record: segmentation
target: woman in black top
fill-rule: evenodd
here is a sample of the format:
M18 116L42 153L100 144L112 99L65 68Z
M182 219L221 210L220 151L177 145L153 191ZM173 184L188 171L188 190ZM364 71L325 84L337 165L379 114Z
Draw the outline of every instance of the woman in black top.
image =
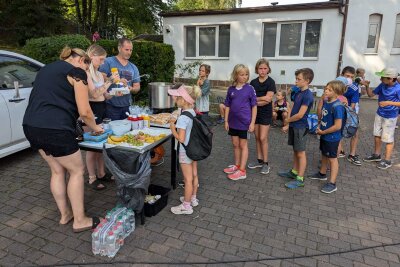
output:
M268 174L270 169L268 162L268 141L270 125L272 121L272 98L276 91L275 82L269 75L271 69L267 60L262 58L257 61L255 68L255 73L259 75L249 83L255 88L257 99L257 114L255 124L255 131L257 155L257 162L250 162L247 167L253 169L256 168L261 168L261 174Z
M60 224L66 224L74 218L73 227L74 232L80 232L96 226L99 222L99 218L90 218L85 215L84 208L84 165L77 141L75 131L77 118L81 117L87 125L96 133L100 133L104 131L95 121L93 113L89 105L86 71L90 63L90 59L84 51L77 48L72 49L67 47L61 53L60 60L47 65L40 70L35 80L23 121L24 132L33 149L38 150L40 154L47 162L51 170L51 176L50 187L61 215ZM69 172L69 183L65 182L65 171Z

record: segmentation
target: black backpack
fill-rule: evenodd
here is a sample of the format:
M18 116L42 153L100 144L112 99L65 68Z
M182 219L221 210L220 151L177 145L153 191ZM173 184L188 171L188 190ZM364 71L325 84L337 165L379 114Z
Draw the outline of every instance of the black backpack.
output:
M206 158L211 154L213 133L212 132L202 118L201 115L197 115L194 117L189 111L185 111L180 114L185 115L193 120L193 125L191 130L189 142L186 146L182 144L186 151L186 155L191 159L195 161L202 160ZM178 148L179 150L179 145Z

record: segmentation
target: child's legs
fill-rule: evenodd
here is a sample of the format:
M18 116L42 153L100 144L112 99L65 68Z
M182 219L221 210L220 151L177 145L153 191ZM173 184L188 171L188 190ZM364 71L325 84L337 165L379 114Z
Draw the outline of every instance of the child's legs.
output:
M263 157L261 142L260 138L261 132L260 134L261 129L260 128L260 124L255 124L255 132L254 130L255 135L256 143L257 159L261 159L262 161Z
M336 183L336 179L338 174L339 167L338 158L329 158L330 168L331 168L330 175L330 182L335 184Z
M247 139L239 139L240 147L240 170L245 170L248 158L248 143Z
M183 176L184 176L185 187L184 190L184 198L185 202L189 202L191 201L191 197L193 194L193 189L194 191L193 184L193 169L192 164L182 163L180 163L181 168Z
M273 117L272 116L274 123L277 121L277 114L274 110L272 115Z
M192 165L193 181L193 191L192 195L197 195L198 187L199 183L198 178L197 165L197 161L193 161Z
M383 117L382 117L377 114L375 114L374 127L373 131L374 137L374 141L375 145L374 154L380 155L381 154L381 150L382 142L381 138L383 131Z
M239 140L240 140L238 136L232 136L232 142L234 150L234 155L235 165L239 166L240 164L241 152L240 148L240 144Z
M382 136L381 141L386 143L385 161L386 160L390 160L394 145L394 139L395 129L397 121L397 117L395 118L385 118L383 122L382 129Z
M375 147L374 154L379 155L381 154L381 150L382 144L381 138L380 136L376 136L374 137Z
M295 151L296 157L297 157L298 167L297 172L298 170L298 176L303 177L305 172L307 162L306 155L305 151Z
M261 124L257 127L259 127L259 131L258 132L259 136L258 138L260 145L261 150L259 155L261 155L260 159L263 159L264 162L268 162L268 141L270 125L263 125ZM258 144L257 145L258 147Z
M339 143L338 148L337 154L338 152L338 154L343 151L344 151L342 145L342 139Z
M296 159L295 164L295 168L298 172L298 176L303 177L305 172L307 162L306 155L305 150L306 152L307 130L308 129L302 128L293 128L293 148Z
M283 113L282 111L282 118L283 124L284 126L288 123L285 123L286 118L288 118L288 112L284 111Z
M355 135L351 138L350 143L350 155L355 156L356 154L356 150L358 142L359 136L359 130L357 130Z
M321 163L320 172L321 174L325 174L327 173L327 169L328 159L325 155L321 155Z

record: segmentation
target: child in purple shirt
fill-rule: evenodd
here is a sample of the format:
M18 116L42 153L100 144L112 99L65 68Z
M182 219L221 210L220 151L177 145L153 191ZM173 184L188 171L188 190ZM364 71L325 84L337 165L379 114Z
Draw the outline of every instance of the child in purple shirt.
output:
M249 68L241 63L235 66L231 76L232 86L228 88L225 104L225 128L232 137L232 143L234 148L235 164L231 165L224 169L224 173L228 174L228 179L233 180L246 179L246 165L248 157L248 133L254 131L256 115L257 115L257 100L255 91L253 87L247 83L249 79Z

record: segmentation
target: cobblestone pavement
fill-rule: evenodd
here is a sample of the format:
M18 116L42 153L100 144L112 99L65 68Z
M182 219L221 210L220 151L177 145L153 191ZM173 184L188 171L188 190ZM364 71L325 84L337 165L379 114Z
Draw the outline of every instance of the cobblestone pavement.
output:
M191 263L222 262L214 266L399 266L400 245L384 246L400 242L400 187L398 183L400 176L399 145L397 141L393 158L394 166L387 170L378 170L374 164L365 163L360 167L352 165L344 159L340 159L340 171L338 179L338 191L329 195L319 192L322 182L305 180L305 188L291 191L284 188L284 180L277 176L276 171L291 168L292 150L286 143L286 137L277 129L272 129L270 137L270 155L271 174L263 175L254 170L248 170L248 178L237 182L229 181L221 170L233 161L230 139L219 125L215 130L215 143L212 155L206 160L199 163L200 187L199 194L200 204L192 215L173 215L168 208L178 203L183 191L180 187L169 194L169 205L156 216L147 219L144 226L138 225L114 259L92 255L90 231L75 235L70 226L58 226L59 215L49 189L49 169L39 155L27 150L0 160L0 266L21 266L62 264L73 263L79 265L88 264L126 262L121 265L169 262L171 267L183 262ZM361 141L359 145L359 154L365 156L373 151L372 127L374 114L377 105L376 101L363 100L361 115ZM85 198L87 213L91 215L103 215L115 204L115 187L111 186L105 191L97 192L87 188ZM308 146L308 174L316 170L319 157L318 140L310 135ZM153 169L152 182L161 185L168 185L169 163ZM255 159L254 137L250 143L250 159ZM399 131L395 138L399 141ZM168 153L166 160L171 159Z

